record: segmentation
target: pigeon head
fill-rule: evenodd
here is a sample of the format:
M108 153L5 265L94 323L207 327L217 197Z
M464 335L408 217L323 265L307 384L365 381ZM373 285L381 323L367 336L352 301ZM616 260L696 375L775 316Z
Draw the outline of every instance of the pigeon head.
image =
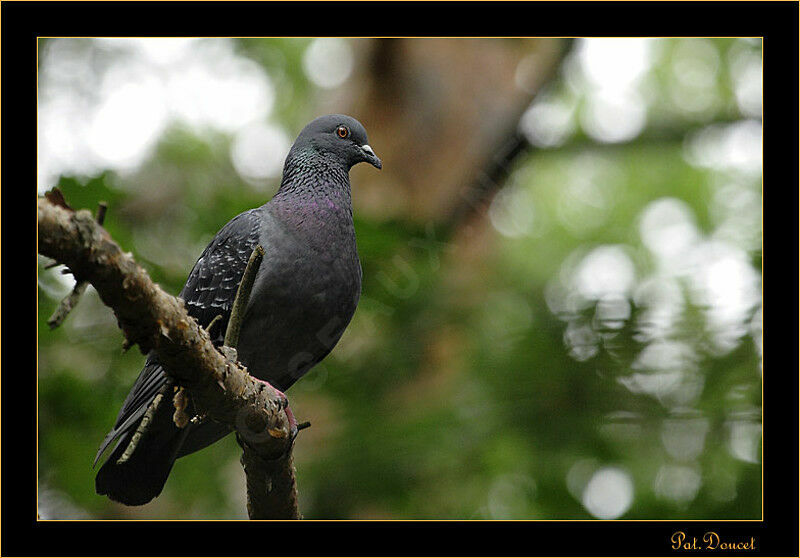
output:
M361 162L366 162L381 170L382 164L368 143L366 130L360 122L349 116L337 114L332 114L317 118L309 123L300 133L291 151L312 152L332 158L343 164L348 170L353 166Z

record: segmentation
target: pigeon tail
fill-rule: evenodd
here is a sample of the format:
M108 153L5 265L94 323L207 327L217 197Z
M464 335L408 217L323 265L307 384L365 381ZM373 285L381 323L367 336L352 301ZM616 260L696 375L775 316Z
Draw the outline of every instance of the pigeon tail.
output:
M160 406L154 415L154 420L139 441L135 450L124 463L118 463L129 444L139 424L122 436L116 447L96 475L95 486L97 494L106 495L113 500L130 506L146 504L160 494L190 428L178 429L172 422L172 404Z

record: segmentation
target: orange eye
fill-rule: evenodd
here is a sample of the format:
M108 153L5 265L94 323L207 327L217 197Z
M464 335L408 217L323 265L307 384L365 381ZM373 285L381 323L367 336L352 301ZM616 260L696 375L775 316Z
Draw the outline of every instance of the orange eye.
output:
M344 139L350 136L350 131L347 127L342 125L343 126L339 126L336 130L336 133L339 137Z

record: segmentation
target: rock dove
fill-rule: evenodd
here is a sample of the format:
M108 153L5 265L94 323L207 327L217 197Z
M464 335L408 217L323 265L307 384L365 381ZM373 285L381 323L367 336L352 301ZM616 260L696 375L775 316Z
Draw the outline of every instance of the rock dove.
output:
M333 349L353 316L360 294L362 272L357 252L352 213L349 169L358 162L367 162L379 169L383 166L369 145L364 127L352 117L335 114L316 118L302 130L286 157L280 189L268 203L237 215L219 231L197 260L180 294L190 315L205 328L219 315L210 332L214 343L221 346L235 296L251 252L258 243L266 253L257 273L240 332L238 357L251 374L284 392ZM114 426L99 448L94 464L113 441L120 439L96 476L96 492L127 505L143 505L161 493L175 459L201 449L219 440L232 430L210 419L196 420L179 429L173 421L173 388L155 353L151 351L133 387L124 402ZM146 411L163 387L164 393L149 426L130 455L121 460ZM189 418L196 412L190 402L186 410Z

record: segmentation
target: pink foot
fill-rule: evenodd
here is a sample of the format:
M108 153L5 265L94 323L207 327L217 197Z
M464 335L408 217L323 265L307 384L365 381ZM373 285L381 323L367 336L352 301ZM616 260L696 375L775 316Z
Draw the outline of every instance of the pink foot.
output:
M266 385L275 391L278 397L282 400L284 409L289 423L290 431L292 438L296 437L298 430L298 424L290 408L287 395L267 382L254 377L258 382Z

